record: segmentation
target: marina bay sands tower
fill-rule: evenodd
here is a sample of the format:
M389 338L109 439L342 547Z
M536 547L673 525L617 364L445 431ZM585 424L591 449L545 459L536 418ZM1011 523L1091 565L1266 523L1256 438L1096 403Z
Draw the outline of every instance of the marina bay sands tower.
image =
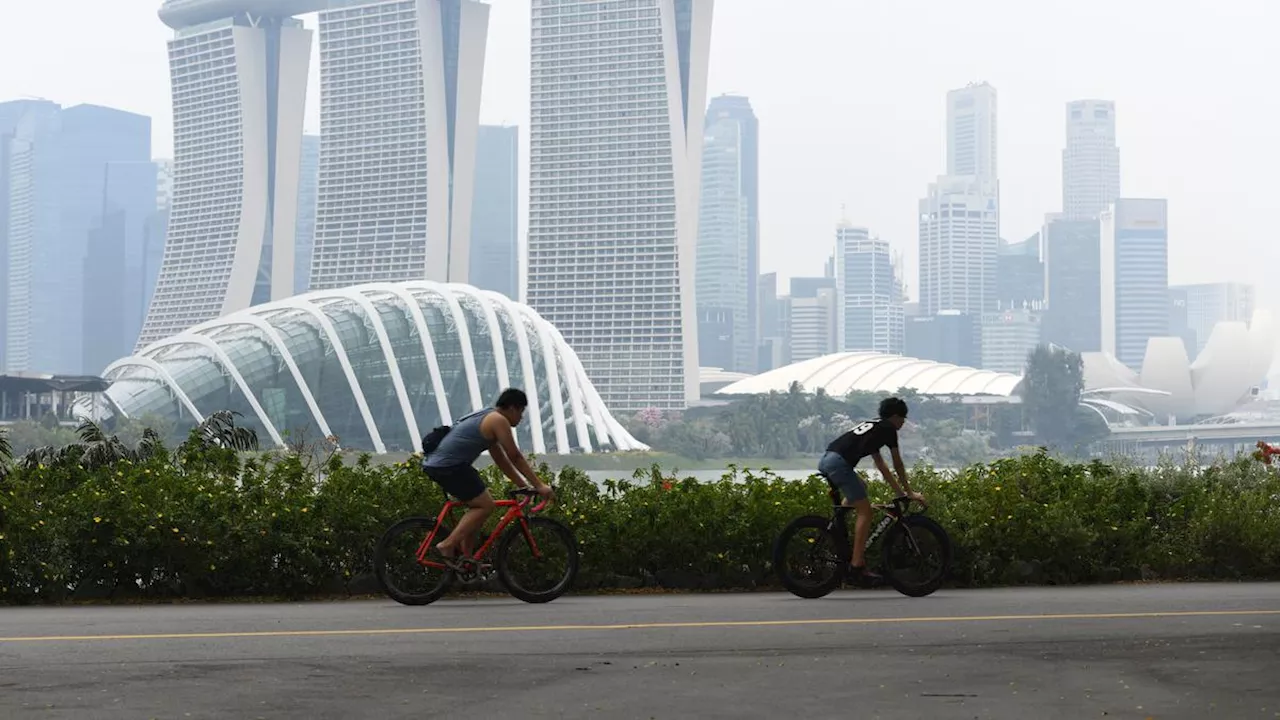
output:
M313 35L295 16L318 11L321 40L321 141L315 241L309 274L312 290L337 289L364 282L421 279L467 283L469 221L489 6L475 0L166 0L159 18L177 32L169 44L174 122L174 177L169 232L158 282L138 344L139 348L220 316L295 294L295 237L308 75Z
M263 302L287 297L293 293L293 242L301 161L302 137L312 35L293 15L320 9L324 0L166 0L159 18L177 32L168 45L174 118L174 169L170 221L164 256L153 297L138 343L139 348L202 322Z

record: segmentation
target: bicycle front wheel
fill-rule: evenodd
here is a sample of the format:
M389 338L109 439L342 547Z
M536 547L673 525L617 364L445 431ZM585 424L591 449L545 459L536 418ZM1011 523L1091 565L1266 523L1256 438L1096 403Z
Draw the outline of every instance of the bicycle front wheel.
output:
M433 546L423 561L418 560L417 552L435 527L435 520L427 517L412 517L400 521L387 530L376 547L374 556L375 572L382 587L388 596L404 605L426 605L445 595L456 575L444 566L434 544L447 537L452 530L446 525L439 525L432 540Z
M883 542L884 574L890 585L899 592L910 597L924 597L936 591L946 579L951 559L951 543L948 535L938 523L921 515L908 515L893 526L886 534Z
M787 525L776 539L773 551L774 567L784 587L793 594L806 599L813 599L823 597L839 587L844 577L844 569L847 561L840 549L841 540L828 527L831 522L828 518L812 515L797 518ZM844 537L843 542L847 548L848 539Z
M496 562L499 579L514 597L528 603L546 603L558 598L570 589L578 571L579 557L576 540L570 529L555 520L543 517L521 518L503 534L497 549Z

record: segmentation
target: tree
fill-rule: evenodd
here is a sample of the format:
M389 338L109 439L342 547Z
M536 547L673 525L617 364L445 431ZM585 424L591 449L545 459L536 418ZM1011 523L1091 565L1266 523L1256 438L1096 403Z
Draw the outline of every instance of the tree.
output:
M1059 449L1073 446L1076 441L1078 424L1081 416L1078 412L1079 400L1084 386L1082 357L1077 353L1042 344L1029 353L1021 391L1022 402L1038 440L1041 444Z
M256 451L260 448L257 434L252 429L237 426L235 420L239 413L224 410L213 413L193 430L193 434L199 443L207 447L216 447L239 451Z
M10 463L12 460L12 448L8 436L7 431L0 429L0 479L6 478L8 472Z
M143 430L141 440L134 446L128 445L116 435L110 435L96 422L85 418L75 430L79 441L60 446L46 445L35 448L24 454L23 463L29 469L44 465L52 465L64 463L76 463L87 469L109 467L121 461L142 462L163 453L164 449L158 434L149 428Z

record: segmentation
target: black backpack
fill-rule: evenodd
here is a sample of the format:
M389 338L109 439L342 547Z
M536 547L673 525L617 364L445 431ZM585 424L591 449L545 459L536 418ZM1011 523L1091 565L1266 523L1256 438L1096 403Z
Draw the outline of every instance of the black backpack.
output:
M444 438L451 430L453 426L443 425L434 428L422 438L422 443L423 461L425 462L427 457L436 450Z

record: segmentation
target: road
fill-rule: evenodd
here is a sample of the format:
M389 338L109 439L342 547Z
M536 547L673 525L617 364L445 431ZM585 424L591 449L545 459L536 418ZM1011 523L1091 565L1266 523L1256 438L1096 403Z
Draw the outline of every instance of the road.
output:
M888 590L845 591L811 602L776 593L567 597L539 607L504 599L450 600L415 609L384 601L0 609L0 718L597 718L744 718L748 717L971 718L1280 718L1280 584L1195 584L948 591L914 600Z

